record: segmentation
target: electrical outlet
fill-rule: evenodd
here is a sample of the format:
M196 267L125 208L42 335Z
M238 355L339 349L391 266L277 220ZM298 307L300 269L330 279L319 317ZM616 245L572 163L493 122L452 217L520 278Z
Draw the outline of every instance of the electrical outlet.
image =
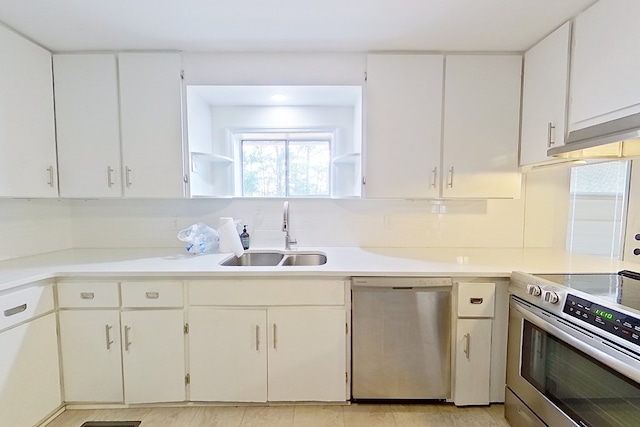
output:
M392 219L390 215L384 215L383 218L383 228L386 230L390 230L392 227Z

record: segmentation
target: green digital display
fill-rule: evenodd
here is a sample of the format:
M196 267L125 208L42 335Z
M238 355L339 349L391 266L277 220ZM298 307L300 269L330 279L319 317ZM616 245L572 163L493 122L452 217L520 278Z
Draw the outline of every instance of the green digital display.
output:
M614 317L615 316L611 313L604 311L600 309L595 309L594 312L597 315L603 318L608 320L612 320Z

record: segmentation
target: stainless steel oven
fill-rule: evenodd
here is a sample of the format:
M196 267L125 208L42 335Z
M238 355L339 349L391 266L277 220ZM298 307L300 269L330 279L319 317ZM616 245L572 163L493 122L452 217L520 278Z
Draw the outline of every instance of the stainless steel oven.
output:
M622 287L623 278L616 275L600 275L590 283L590 293L570 287L569 276L540 277L515 272L510 283L509 331L507 363L507 381L505 416L513 426L587 427L627 427L640 425L640 312L621 304L623 291L632 296L640 294L640 281L630 277ZM602 290L595 290L595 280L608 286L607 295L614 296L615 302L607 298ZM584 277L573 277L577 283L585 283Z

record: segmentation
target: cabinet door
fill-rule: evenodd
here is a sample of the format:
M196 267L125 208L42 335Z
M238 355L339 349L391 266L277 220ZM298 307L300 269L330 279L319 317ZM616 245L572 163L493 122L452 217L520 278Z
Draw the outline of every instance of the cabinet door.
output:
M438 179L441 155L442 92L443 76L443 57L439 55L381 55L368 55L367 63L366 110L366 196L370 198L395 198L438 197L440 184Z
M446 57L445 91L444 110L443 197L478 198L510 198L519 197L521 185L518 163L520 90L522 57L514 55L461 55Z
M640 112L640 80L637 76L637 70L640 63L640 59L637 54L640 43L640 34L637 25L640 15L640 2L633 0L601 0L576 18L574 30L574 44L572 52L571 79L570 130L578 129L631 114Z
M55 314L53 313L4 332L0 333L0 389L0 425L15 427L31 427L39 423L58 409L61 403L61 391Z
M4 64L0 69L0 139L0 196L17 197L58 197L56 152L55 141L51 53L21 37L4 27L0 27L0 63Z
M217 401L262 402L267 401L267 361L266 310L220 310L192 309L189 314L189 335L190 401Z
M303 308L299 309L274 309L268 311L269 337L268 372L268 400L273 401L343 401L347 400L346 365L346 315L344 310L336 309L322 309Z
M571 23L568 22L561 27L524 54L524 66L523 101L520 164L527 165L544 162L550 160L546 153L549 148L564 144L568 90L569 57L571 33Z
M470 405L485 405L490 403L490 380L492 325L492 319L457 319L455 358L454 403L459 406Z
M115 310L81 311L60 311L60 338L64 384L65 402L123 402L123 393L119 317L119 312Z
M185 359L184 336L184 322L182 310L141 310L121 312L125 401L126 404L161 402L176 402L185 400Z
M182 128L181 59L180 54L128 53L119 55L119 77L121 112L124 195L130 197L184 197Z
M118 197L122 195L120 176L120 150L117 70L115 56L110 54L68 54L53 56L55 91L55 99L60 187L60 196L65 197Z

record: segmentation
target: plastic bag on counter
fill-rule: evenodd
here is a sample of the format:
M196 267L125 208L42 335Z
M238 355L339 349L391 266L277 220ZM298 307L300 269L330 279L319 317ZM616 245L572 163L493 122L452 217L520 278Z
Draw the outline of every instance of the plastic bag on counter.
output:
M186 250L190 253L196 254L217 252L219 248L219 235L217 231L203 223L192 224L189 228L181 230L177 236L179 240L187 243Z

